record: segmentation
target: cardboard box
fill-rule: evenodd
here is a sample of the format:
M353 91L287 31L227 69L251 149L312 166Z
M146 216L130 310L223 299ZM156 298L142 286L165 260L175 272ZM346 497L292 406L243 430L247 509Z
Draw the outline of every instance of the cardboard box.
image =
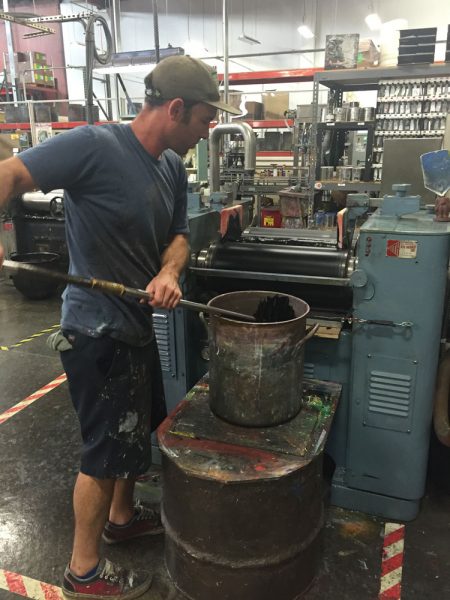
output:
M264 120L264 107L262 103L253 101L246 101L245 106L247 113L242 116L241 119L254 120Z
M289 92L281 92L277 93L263 93L264 115L265 119L283 119L286 117L284 115L285 111L289 110Z
M333 34L331 35L326 35L325 56L325 69L352 69L357 67L357 63L359 42L359 34Z
M360 40L359 44L357 66L359 68L365 68L377 66L379 62L380 53L373 41L373 40L367 38Z

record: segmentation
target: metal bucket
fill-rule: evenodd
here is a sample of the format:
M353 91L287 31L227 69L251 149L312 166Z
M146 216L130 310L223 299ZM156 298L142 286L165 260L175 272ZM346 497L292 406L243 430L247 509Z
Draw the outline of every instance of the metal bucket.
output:
M208 305L224 308L251 315L255 314L261 300L269 297L286 296L296 316L292 320L264 323L247 323L211 315L209 333L210 365L210 408L219 417L233 424L252 427L263 427L281 424L296 416L301 408L304 344L315 332L310 330L306 335L306 317L310 309L304 301L293 296L265 291L246 291L222 294L211 300Z
M334 173L334 167L332 166L322 166L320 170L321 176L321 180L324 181L328 181L333 179Z
M352 180L352 167L348 166L340 166L336 169L337 173L337 177L338 181L343 182L347 182Z
M368 122L369 121L373 121L375 118L375 108L373 107L366 107L364 110L364 121Z

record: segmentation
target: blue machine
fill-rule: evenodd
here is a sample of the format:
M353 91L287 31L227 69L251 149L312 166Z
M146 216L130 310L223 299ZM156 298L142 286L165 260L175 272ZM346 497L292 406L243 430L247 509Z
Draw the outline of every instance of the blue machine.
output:
M446 295L450 231L449 224L434 221L433 215L419 208L421 198L406 196L408 186L394 186L397 195L385 197L382 207L361 226L357 255L357 268L350 277L353 288L353 324L351 334L342 334L333 351L330 345L314 339L307 350L308 361L313 365L311 375L321 378L342 380L346 385L328 449L336 463L331 499L333 504L394 519L411 520L417 515L421 498L424 494L433 400ZM320 357L321 348L326 351ZM329 361L323 359L328 353Z
M221 247L217 239L218 212L194 217L203 241L194 243L193 261L186 282L186 295L204 301L216 293L240 289L267 289L284 291L302 297L311 305L313 318L335 325L336 335L315 338L306 344L305 377L340 382L343 386L343 393L326 449L336 465L330 499L333 504L378 515L388 519L411 520L417 515L424 492L435 383L445 308L450 239L450 224L434 221L434 215L420 209L420 197L408 195L409 185L397 185L393 196L385 196L382 206L361 225L357 242L349 240L347 251L337 250L335 237L314 232L283 232L284 240L265 240L253 231L244 236L242 243ZM167 345L173 347L177 369L165 373L170 407L174 406L207 368L207 336L205 326L189 311L176 310L169 318L174 322L168 327ZM369 203L366 195L349 196L350 216L363 212ZM261 269L249 268L259 256Z

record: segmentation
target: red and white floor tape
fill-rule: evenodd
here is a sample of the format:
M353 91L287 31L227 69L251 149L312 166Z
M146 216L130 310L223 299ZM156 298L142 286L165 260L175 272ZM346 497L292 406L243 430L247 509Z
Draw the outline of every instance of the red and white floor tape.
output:
M10 418L15 414L19 412L27 407L35 401L65 382L67 378L65 374L62 374L51 382L46 385L39 390L33 393L29 396L14 406L8 409L0 415L0 425Z
M0 589L14 593L27 598L31 598L35 600L63 600L64 597L60 587L52 585L24 576L8 571L0 569Z
M401 589L404 546L404 538L405 526L397 523L385 523L385 527L381 571L381 582L380 587L379 600L401 600Z

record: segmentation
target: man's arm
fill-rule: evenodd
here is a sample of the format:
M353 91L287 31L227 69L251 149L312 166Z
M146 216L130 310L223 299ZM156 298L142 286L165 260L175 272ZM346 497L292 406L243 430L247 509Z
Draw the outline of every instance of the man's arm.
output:
M183 234L177 234L173 238L165 250L162 256L162 264L161 269L148 285L146 290L152 297L150 304L154 307L162 307L168 309L174 308L178 303L182 296L181 290L179 286L179 280L180 276L187 264L189 259L189 245L187 236Z
M0 162L0 208L4 207L10 199L22 193L35 189L36 185L30 173L21 160L16 157L11 158ZM3 263L4 255L4 250L0 243L0 268Z

